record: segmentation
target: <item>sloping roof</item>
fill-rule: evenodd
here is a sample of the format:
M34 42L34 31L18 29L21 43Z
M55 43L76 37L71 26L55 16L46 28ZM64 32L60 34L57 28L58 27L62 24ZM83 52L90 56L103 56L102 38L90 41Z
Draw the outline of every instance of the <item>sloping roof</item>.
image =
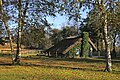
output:
M61 53L66 54L67 52L78 44L80 44L82 39L81 37L71 37L64 39L59 42L50 48L43 52L45 52L50 53L48 52L53 53ZM91 44L92 46L96 51L97 49L92 41L89 39L90 46Z
M94 49L97 51L97 47L95 45L91 40L89 37L89 43L93 48Z

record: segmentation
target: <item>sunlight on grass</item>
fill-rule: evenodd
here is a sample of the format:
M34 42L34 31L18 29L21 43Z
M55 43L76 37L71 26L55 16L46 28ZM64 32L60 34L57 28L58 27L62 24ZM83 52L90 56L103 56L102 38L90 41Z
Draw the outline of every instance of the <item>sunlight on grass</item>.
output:
M113 67L113 72L109 73L107 72L103 72L105 66L104 59L89 58L85 59L84 58L78 59L65 59L43 58L39 58L39 56L37 57L32 58L30 59L28 58L24 59L24 58L20 61L22 62L21 65L17 66L11 65L6 65L6 63L10 62L10 58L1 58L0 56L0 80L119 80L120 78L120 66L119 62L115 62L114 60ZM4 61L4 65L3 63Z
M117 75L113 73L107 73L100 71L94 71L76 70L67 69L53 68L43 67L27 66L10 66L6 67L0 66L2 74L1 72L0 75L0 80L11 80L9 79L16 80L22 80L20 79L29 80L41 80L39 79L46 80L69 80L67 79L72 80L81 80L83 79L92 80L90 79L95 80L118 80L120 77L119 78L120 74L117 74Z

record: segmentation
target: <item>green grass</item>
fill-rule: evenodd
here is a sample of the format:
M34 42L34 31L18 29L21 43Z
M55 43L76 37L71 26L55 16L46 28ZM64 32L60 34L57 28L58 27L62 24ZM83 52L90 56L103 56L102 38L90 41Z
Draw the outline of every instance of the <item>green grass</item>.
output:
M113 60L113 71L109 73L110 72L103 72L105 65L105 60L103 59L90 58L84 59L86 58L74 59L63 59L45 58L41 57L41 59L39 56L35 56L35 57L26 58L22 58L21 63L21 65L11 65L11 59L7 57L0 57L0 80L119 80L120 78L120 61L119 59Z

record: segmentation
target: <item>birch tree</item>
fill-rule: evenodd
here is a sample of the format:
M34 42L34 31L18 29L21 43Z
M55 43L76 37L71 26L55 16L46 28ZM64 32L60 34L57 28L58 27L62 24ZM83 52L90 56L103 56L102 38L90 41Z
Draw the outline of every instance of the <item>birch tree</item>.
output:
M116 30L118 26L117 27L115 26L110 25L112 24L116 25L120 23L117 22L117 20L118 19L113 16L117 14L118 13L114 13L116 8L118 7L116 3L114 0L104 0L106 1L102 0L98 1L101 3L97 5L99 5L100 12L101 10L100 14L102 17L104 21L103 24L103 33L105 44L105 50L106 56L105 54L106 60L106 66L104 71L108 71L108 72L112 71L111 65L112 67L111 59L110 44L110 35L111 37L110 33L110 29L113 29L112 31L114 31L114 29ZM115 6L111 8L111 4L115 4L117 6ZM116 22L111 22L114 17L116 19L114 19ZM113 14L110 13L114 12L113 13ZM109 15L110 14L112 15Z
M0 0L0 5L1 17L2 22L3 21L5 28L7 32L7 34L9 38L10 44L11 54L13 55L12 58L12 62L14 62L14 57L15 59L14 54L15 56L14 51L13 45L12 38L9 27L7 23L8 20L6 19L8 19L6 13L5 13L3 8L3 4L2 0Z
M7 11L5 12L9 14L7 15L10 15L13 13L8 13L8 12L13 10L14 8L14 12L17 12L15 13L12 14L17 14L15 16L15 17L14 16L10 16L10 18L15 18L15 20L11 21L13 20L10 21L16 23L19 25L15 28L17 28L17 49L15 57L16 58L12 61L16 64L19 64L20 62L20 54L21 56L20 52L21 48L20 49L21 43L21 38L22 30L30 26L37 26L38 28L38 25L44 25L42 26L46 25L49 26L45 18L46 18L46 16L50 15L55 16L55 11L58 9L55 9L55 5L56 1L42 0L11 0L13 1L6 0L2 0L1 2L0 0L1 5L2 17L2 19L4 23L5 26L6 24L6 29L9 35L9 38L11 38L10 35L11 37L10 28L9 30L10 26L8 26L7 16L3 13L5 13L2 6L3 5L2 2L3 1L5 5L4 8L7 6L9 7L9 11ZM12 5L11 9L9 6L11 6ZM11 49L13 49L12 46ZM27 12L27 16L26 14Z
M17 48L16 57L14 61L15 64L20 64L21 52L20 53L21 49L21 40L22 32L22 28L24 25L24 20L26 13L28 5L28 0L26 0L25 8L23 12L22 11L22 0L18 0L18 13L19 11L18 16L18 25L17 38Z
M98 6L98 10L99 11L95 11L95 14L97 12L98 16L101 17L102 22L101 23L101 28L103 32L103 35L105 43L105 48L106 48L105 53L106 57L105 55L106 61L106 66L104 71L108 70L106 71L112 71L111 65L112 67L111 60L111 56L110 49L109 44L110 46L109 39L109 32L108 28L109 30L108 26L109 28L108 21L108 15L109 11L108 13L109 6L108 5L110 2L110 0L83 0L81 6L83 6L79 8L85 7L83 8L86 9L88 8L90 11L96 6L93 5L97 5ZM68 9L68 13L72 13L69 11L72 11L77 14L77 12L73 9L75 8L73 4L72 6L68 6L71 8ZM77 2L70 0L72 1L66 4L68 4L72 5L70 4L75 3ZM80 1L79 0L75 0L78 1L80 4ZM64 8L67 8L65 5ZM63 2L65 2L64 0ZM67 10L66 11L67 13Z

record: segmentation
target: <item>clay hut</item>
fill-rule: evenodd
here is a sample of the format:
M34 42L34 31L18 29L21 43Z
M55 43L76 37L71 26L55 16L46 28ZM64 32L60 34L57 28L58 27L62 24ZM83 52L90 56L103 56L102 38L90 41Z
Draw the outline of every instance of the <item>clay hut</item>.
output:
M68 55L72 49L75 49L77 52L78 48L80 51L81 48L80 47L82 43L82 38L80 37L69 37L67 38L62 40L58 42L58 43L46 50L43 52L45 53L49 56L56 57L67 57L71 55ZM89 39L89 43L93 49L94 50L98 51L97 50L97 49L93 42Z

